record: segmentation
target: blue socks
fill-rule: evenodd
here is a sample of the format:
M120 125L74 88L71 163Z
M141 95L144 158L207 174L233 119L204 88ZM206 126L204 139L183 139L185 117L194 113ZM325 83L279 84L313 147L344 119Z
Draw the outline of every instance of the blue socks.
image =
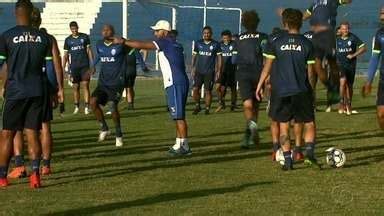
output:
M14 155L15 165L17 167L24 166L24 156L22 155L16 155L15 157Z
M50 167L50 159L43 159L42 163L43 161L43 166L48 167Z
M291 151L284 151L283 153L285 161L285 166L289 168L292 168L293 164L293 161L291 155Z
M6 178L7 176L8 170L8 166L0 166L0 178Z
M34 159L36 160L32 160L31 163L31 167L33 172L37 174L39 174L40 170L40 159Z
M315 148L315 144L314 142L310 142L305 144L306 152L306 156L309 158L307 159L314 160L315 158L315 154L314 152Z
M277 142L278 143L273 143L273 151L276 152L277 152L280 147L281 147L279 143Z

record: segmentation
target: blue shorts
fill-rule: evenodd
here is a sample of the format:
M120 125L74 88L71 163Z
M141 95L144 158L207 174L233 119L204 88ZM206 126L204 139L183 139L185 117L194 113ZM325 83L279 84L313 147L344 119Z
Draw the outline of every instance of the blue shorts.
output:
M185 110L188 94L189 86L188 84L186 85L173 85L169 87L166 88L167 101L170 114L173 120L184 120L185 118Z

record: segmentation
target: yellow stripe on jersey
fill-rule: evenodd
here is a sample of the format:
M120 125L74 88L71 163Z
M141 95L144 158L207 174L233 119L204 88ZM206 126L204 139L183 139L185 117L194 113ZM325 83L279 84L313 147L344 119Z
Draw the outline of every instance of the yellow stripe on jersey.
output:
M311 11L308 9L305 11L310 15L312 15Z
M0 59L5 60L6 58L6 56L4 56L0 55Z
M270 54L263 53L263 56L270 59L274 59L277 58L273 55L268 55Z
M308 65L313 64L315 64L315 60L308 60L307 63Z
M357 48L361 48L365 46L364 42L363 44L362 44Z
M238 54L238 52L237 51L233 51L232 54Z
M379 50L372 50L372 53L379 54L382 52Z
M52 60L54 58L50 56L47 57L45 57L45 60Z
M222 55L222 52L218 52L217 55Z

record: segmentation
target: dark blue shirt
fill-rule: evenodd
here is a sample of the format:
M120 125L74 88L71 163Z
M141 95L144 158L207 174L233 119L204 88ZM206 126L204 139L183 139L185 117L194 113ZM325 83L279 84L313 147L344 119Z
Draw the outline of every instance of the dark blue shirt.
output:
M355 70L357 61L356 62L356 58L350 59L347 58L348 55L353 54L360 48L364 46L365 44L355 35L351 33L345 38L338 36L336 39L336 52L337 62L338 64L341 68L351 70Z
M268 35L264 33L256 32L253 33L249 32L245 32L239 35L238 39L235 40L235 48L234 53L236 56L236 65L256 65L257 68L259 68L259 73L261 72L263 65L263 51L268 41Z
M126 49L123 45L107 43L103 40L99 40L96 45L97 55L97 61L101 61L101 66L98 81L99 85L110 87L121 87L124 82L124 78L126 67L125 68Z
M204 74L212 74L215 72L216 60L217 56L222 54L220 43L214 40L213 40L209 42L205 42L203 39L199 39L201 40L196 41L193 50L193 54L196 55L196 69L197 73Z
M273 70L271 76L275 76L275 79L271 79L272 88L279 97L283 97L295 95L299 93L310 91L310 86L307 73L307 64L315 64L313 53L313 47L310 41L302 35L298 34L284 34L273 41L266 49L264 56L267 58L274 59L275 70Z
M232 59L233 55L234 45L232 41L230 41L230 42L226 44L223 42L220 43L222 52L223 64L223 71L228 72L234 72L235 70L235 66L233 63Z
M373 49L373 53L380 55L379 56L379 57L381 56L380 76L380 82L384 82L384 59L382 56L382 55L384 52L384 27L382 27L382 28L378 30L375 36L374 40Z
M8 67L8 74L6 83L6 99L11 100L23 99L28 98L42 96L45 85L43 82L43 68L47 60L52 60L51 45L49 38L43 33L37 29L25 26L16 26L3 33L0 37L0 59L5 60Z
M71 69L78 68L89 67L89 59L87 51L87 49L90 45L90 41L89 36L83 33L79 33L79 35L77 36L73 36L71 35L66 38L64 44L64 51L68 52L69 53L70 61L70 67Z
M164 85L164 89L173 85L189 85L188 76L187 78L184 56L184 50L181 44L180 44L174 39L170 37L165 37L167 38L158 39L153 42L159 52L159 62L163 77Z
M337 10L340 5L344 4L343 0L313 0L313 2L309 8L307 10L308 13L311 14L310 21L310 25L317 25L330 26L334 28L335 28L336 24Z

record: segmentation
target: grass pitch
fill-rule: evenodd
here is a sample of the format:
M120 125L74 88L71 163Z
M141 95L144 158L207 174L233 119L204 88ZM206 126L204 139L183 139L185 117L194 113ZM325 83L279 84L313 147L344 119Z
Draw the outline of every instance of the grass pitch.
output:
M254 150L241 150L239 144L242 137L245 124L241 110L234 112L227 111L217 114L191 116L193 105L189 104L187 118L189 123L190 135L189 141L194 155L184 158L172 158L167 155L167 150L174 142L174 125L165 110L165 99L160 80L138 80L136 89L137 97L135 111L122 110L122 124L124 132L124 148L115 148L113 135L103 143L96 142L98 134L98 124L92 115L72 115L71 91L67 88L66 116L62 119L56 117L53 124L54 152L52 164L54 174L42 179L43 188L34 191L28 188L27 179L12 180L10 187L0 190L0 215L211 215L384 215L384 209L384 151L383 132L379 130L376 121L375 94L363 100L355 90L354 107L361 113L350 117L340 115L335 112L329 113L320 112L316 114L318 129L317 147L316 152L321 162L325 163L325 149L333 146L343 149L347 155L347 162L344 168L336 169L326 167L321 171L299 164L295 165L296 170L289 172L280 171L279 164L270 160L271 144L267 118L264 107L260 115L259 125L262 139L261 148ZM107 116L110 129L114 130L112 120ZM319 90L318 98L324 98L324 90ZM324 110L324 105L318 107Z

